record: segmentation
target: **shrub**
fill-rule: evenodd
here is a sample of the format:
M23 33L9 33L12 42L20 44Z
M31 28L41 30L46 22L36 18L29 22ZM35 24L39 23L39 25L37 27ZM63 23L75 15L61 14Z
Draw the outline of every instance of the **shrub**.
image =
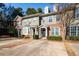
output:
M50 36L46 38L49 40L61 41L62 39L62 37L60 36Z
M17 30L14 28L10 28L9 27L8 32L10 35L11 36L15 36L13 37L19 36L17 34Z
M39 36L38 35L34 35L33 38L35 39L39 39Z
M69 36L65 39L70 40L79 40L79 36Z

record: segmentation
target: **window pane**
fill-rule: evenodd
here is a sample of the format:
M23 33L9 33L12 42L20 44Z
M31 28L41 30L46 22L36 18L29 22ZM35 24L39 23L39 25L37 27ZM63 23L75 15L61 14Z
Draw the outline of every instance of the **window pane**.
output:
M52 28L52 33L54 36L54 28Z
M77 29L78 33L77 31L78 34L77 34L79 37L79 25Z
M75 13L75 17L78 18L79 18L79 8L76 8Z
M59 29L57 28L52 28L52 35L54 36L58 36L59 34Z
M72 27L71 27L70 31L71 29L71 36L76 36L76 26Z
M52 17L50 15L48 18L49 22L52 22Z
M55 35L59 35L59 32L57 27L55 30Z
M56 21L59 21L60 20L60 16L58 15L56 15Z

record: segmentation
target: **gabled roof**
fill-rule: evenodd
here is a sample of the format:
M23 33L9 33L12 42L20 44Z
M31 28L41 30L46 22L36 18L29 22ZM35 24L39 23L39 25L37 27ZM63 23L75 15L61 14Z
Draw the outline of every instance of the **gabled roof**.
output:
M13 21L17 21L16 20L19 16L18 14L14 19Z
M40 15L42 13L35 13L37 14L27 15L21 18L24 18L22 19L26 18L30 18L35 17Z
M43 17L44 16L56 15L62 13L60 12L50 12L52 13L43 14L39 15Z
M13 21L17 21L18 18L22 16L17 15Z
M44 16L48 16L53 15L60 14L60 12L50 12L52 13L42 14L44 13L40 13L29 15L27 15L21 18L24 18L22 19L26 18L30 18L39 16L43 17Z

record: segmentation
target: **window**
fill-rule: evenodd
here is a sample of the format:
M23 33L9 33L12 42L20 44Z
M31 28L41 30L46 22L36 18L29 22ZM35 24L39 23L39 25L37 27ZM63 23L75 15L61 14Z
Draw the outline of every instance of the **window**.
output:
M60 16L58 15L56 15L56 21L59 21L60 20Z
M79 25L77 28L77 34L79 37Z
M73 36L79 36L79 26L72 26L74 27L70 27L70 35Z
M79 8L76 8L75 13L75 18L79 18Z
M54 36L58 36L59 34L59 29L57 28L52 28L52 35Z
M52 22L52 17L50 15L48 18L49 22Z
M70 28L71 36L76 36L76 26Z

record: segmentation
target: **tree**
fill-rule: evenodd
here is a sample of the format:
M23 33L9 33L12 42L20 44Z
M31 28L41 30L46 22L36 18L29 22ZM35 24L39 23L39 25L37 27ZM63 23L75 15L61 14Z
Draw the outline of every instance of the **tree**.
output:
M0 3L0 7L4 7L6 5L4 3Z
M28 15L34 14L38 12L33 8L27 8L26 13Z
M13 36L17 34L16 32L17 32L13 25L13 21L14 19L17 15L22 16L23 16L23 12L22 8L18 7L20 8L15 8L10 6L8 10L8 14L9 13L7 16L8 20L7 23L8 21L7 25L8 23L8 33Z
M0 3L0 19L1 21L3 10L4 12L5 4L4 3Z
M22 16L23 16L23 13L22 8L18 7L20 8L15 8L12 14L12 15L14 19L17 15Z
M5 11L6 13L6 8L4 3L0 3L0 19L1 25L7 26L6 25L5 23L7 22L5 22L6 18Z
M64 28L63 29L64 32L63 37L64 37L63 40L65 40L67 35L68 35L69 31L69 27L71 23L75 21L76 20L72 18L74 18L74 11L72 10L68 11L70 10L66 11L66 8L65 8L62 13L61 15L60 13L61 20ZM72 7L75 8L75 7L76 6ZM70 8L69 6L68 8ZM71 6L71 5L70 4L70 6Z
M42 13L42 9L40 8L38 8L37 11L38 13Z
M15 8L12 6L7 7L5 4L1 3L0 4L0 25L4 27L6 29L8 29L7 32L12 34L16 32L14 31L15 29L13 26L13 21L14 19L17 15L22 16L23 16L23 13L22 8L18 7L20 8ZM12 30L11 31L11 29L12 29Z

